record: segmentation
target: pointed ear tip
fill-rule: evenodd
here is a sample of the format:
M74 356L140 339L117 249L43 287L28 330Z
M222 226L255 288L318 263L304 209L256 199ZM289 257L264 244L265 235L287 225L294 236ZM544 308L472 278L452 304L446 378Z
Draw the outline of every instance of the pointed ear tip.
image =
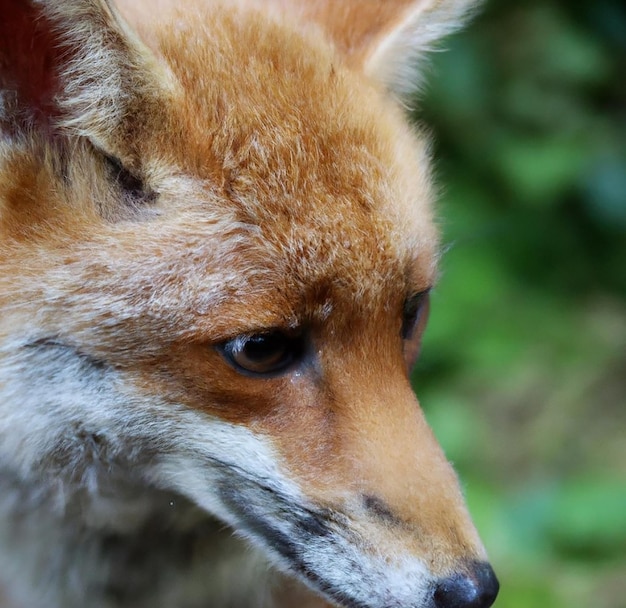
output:
M424 87L425 75L430 64L430 54L444 46L446 38L460 29L474 16L484 0L434 0L430 2L419 1L414 2L412 8L405 13L405 18L398 23L379 39L364 62L363 69L371 78L381 83L400 100L405 107L412 107L417 97Z

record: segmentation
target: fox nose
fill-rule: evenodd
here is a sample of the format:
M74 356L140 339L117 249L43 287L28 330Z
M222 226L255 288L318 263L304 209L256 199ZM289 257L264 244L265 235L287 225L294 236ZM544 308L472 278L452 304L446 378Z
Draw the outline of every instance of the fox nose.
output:
M434 595L435 608L489 608L495 601L499 588L499 583L490 565L486 563L479 562L473 564L467 571L455 574L440 581L436 588Z

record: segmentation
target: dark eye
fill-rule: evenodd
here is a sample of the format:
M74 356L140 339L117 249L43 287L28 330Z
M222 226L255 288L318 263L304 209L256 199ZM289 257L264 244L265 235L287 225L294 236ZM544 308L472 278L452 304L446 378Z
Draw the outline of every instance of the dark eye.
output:
M262 375L273 376L281 373L301 358L303 350L302 336L291 336L278 330L265 333L250 335L239 336L220 345L219 349L228 362L239 371L245 372L255 375Z
M122 192L134 202L149 203L154 201L158 196L156 192L148 187L140 177L126 168L118 158L108 155L104 155L107 162L112 179L116 182Z
M402 338L404 342L404 356L408 371L410 372L416 362L419 355L422 335L427 321L429 309L429 290L425 290L407 299L403 311Z
M429 297L430 289L418 293L412 296L405 301L403 312L403 317L401 335L404 340L410 339L415 332L415 329L420 326L420 322L427 311L429 302Z

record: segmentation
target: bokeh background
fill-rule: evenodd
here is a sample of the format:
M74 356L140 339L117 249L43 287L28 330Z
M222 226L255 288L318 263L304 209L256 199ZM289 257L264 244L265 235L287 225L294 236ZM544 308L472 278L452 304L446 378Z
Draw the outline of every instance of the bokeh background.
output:
M446 41L446 51L435 54L415 117L432 129L441 195L439 214L446 248L440 281L432 297L431 317L414 383L431 424L462 477L469 503L503 586L496 608L626 608L626 4L617 0L489 0L467 30Z

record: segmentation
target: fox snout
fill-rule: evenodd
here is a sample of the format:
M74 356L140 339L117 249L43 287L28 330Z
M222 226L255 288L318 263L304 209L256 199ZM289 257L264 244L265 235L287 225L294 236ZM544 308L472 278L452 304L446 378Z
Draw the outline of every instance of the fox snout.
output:
M381 606L448 608L486 608L494 602L499 586L464 504L455 475L427 425L410 388L397 325L385 329L382 320L355 333L361 337L355 340L351 328L332 327L333 342L343 344L342 349L328 348L329 334L311 337L318 346L310 356L297 361L280 376L270 379L274 387L270 392L277 396L271 417L255 420L254 431L271 441L285 475L295 486L290 490L275 491L269 496L254 483L244 490L237 484L228 488L228 511L236 514L237 526L275 551L279 563L284 563L308 584L320 588L330 600L346 606L377 608Z

